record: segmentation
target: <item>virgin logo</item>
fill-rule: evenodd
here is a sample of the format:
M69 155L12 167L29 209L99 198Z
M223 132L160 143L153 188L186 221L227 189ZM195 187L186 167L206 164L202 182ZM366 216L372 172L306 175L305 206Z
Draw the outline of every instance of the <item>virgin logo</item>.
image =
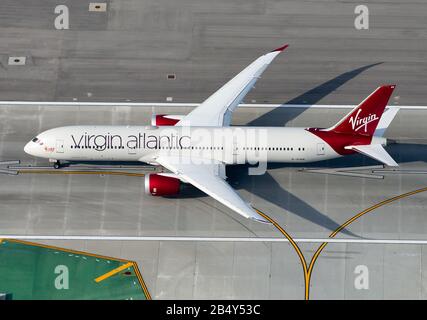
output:
M358 131L362 128L364 128L364 132L367 132L367 128L369 123L373 122L379 119L376 114L371 114L365 117L361 118L359 118L359 116L363 109L359 109L356 114L355 117L350 117L349 122L352 126L353 131Z

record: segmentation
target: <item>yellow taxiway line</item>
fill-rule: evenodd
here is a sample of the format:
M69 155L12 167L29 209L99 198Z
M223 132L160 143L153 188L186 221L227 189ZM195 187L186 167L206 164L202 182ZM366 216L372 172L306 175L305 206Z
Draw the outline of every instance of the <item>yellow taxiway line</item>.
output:
M100 282L130 267L133 267L133 263L131 262L129 262L116 268L100 276L95 279L95 282L99 283Z
M147 300L152 300L151 296L145 283L139 270L138 266L136 262L133 262L133 266L135 273L137 276L141 286L143 290Z
M254 208L258 214L259 214L273 224L289 241L289 242L292 246L296 252L300 260L303 269L304 279L304 283L307 283L307 274L308 276L307 269L307 264L304 255L299 247L292 237L275 221L270 217L266 214L262 212L255 208Z
M298 255L303 269L304 275L305 291L304 296L305 300L309 300L310 290L310 283L315 263L323 250L328 244L328 242L323 242L318 248L312 257L309 265L308 266L304 255L301 250L297 244L293 239L281 226L270 217L264 213L255 208L254 208L258 213L273 224L289 241ZM372 206L360 212L351 218L341 225L329 235L329 238L334 238L335 236L349 225L364 215L392 202L423 192L427 192L427 187L426 187L412 191L387 199Z
M420 193L427 191L427 187L422 188L402 194L385 200L374 205L360 212L348 220L329 235L329 238L333 238L341 231L349 225L364 215L381 207L395 201ZM308 268L307 276L306 289L306 295L305 297L307 301L309 298L309 288L311 277L315 263L323 250L328 244L328 242L323 242L318 248L312 257L310 264Z

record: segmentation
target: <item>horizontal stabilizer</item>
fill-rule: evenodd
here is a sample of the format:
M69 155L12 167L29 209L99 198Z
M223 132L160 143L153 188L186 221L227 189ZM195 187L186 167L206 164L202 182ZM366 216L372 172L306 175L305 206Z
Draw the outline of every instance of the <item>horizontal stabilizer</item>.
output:
M382 146L381 144L373 144L369 145L362 145L348 146L344 148L356 151L367 156L385 164L389 166L398 166L398 165Z

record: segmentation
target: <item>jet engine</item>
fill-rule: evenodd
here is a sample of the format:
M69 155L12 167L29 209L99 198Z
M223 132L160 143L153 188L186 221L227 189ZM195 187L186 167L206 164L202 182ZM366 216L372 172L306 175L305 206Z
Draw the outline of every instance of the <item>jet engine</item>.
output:
M166 196L175 195L179 193L181 184L180 179L168 176L164 176L159 174L146 174L145 177L145 193L154 196Z
M185 115L159 115L153 114L151 118L151 125L154 126L173 126L181 120L184 116Z

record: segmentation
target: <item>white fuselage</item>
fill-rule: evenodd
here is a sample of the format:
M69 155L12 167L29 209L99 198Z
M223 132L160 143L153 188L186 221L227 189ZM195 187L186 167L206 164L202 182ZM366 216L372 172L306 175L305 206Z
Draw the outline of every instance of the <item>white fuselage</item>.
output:
M30 141L25 147L26 152L35 156L56 160L83 161L141 161L155 164L155 159L159 154L180 155L192 158L217 160L230 164L235 164L265 162L311 162L340 157L327 143L304 128L256 127L189 127L167 126L154 127L146 126L68 126L48 130L38 135L38 140Z

